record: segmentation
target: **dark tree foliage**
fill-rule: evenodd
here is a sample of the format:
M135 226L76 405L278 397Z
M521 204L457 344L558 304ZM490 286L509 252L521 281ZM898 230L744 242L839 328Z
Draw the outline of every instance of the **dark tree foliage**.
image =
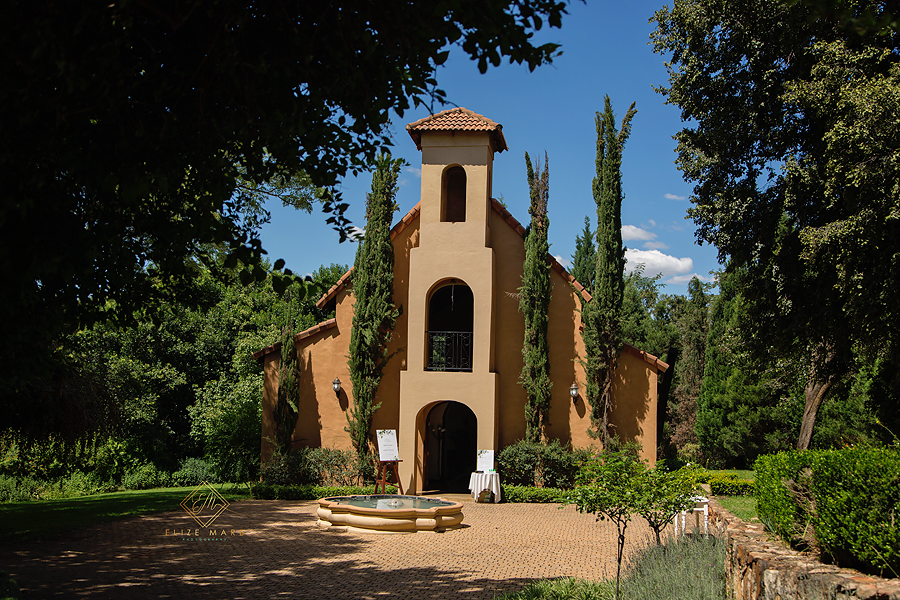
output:
M828 15L827 2L680 0L656 13L657 28L652 37L655 50L671 55L669 86L660 90L692 125L678 133L678 163L687 180L695 182L692 210L699 240L714 244L731 271L741 273L741 294L749 315L747 341L756 359L767 362L776 357L804 356L809 366L806 373L804 417L797 442L799 449L809 446L818 410L832 388L852 369L855 354L873 360L898 339L900 320L896 291L900 286L900 222L897 218L900 139L900 57L897 32L884 1L841 3L841 14Z
M533 164L526 152L527 177L530 193L530 208L531 221L525 241L526 256L523 268L522 285L519 289L519 309L525 320L525 330L522 352L524 365L518 381L526 391L525 420L526 426L525 439L530 442L540 442L543 428L548 422L552 387L549 364L548 319L551 292L548 233L549 223L547 208L549 193L549 162L546 153L543 171L540 164Z
M752 367L744 349L741 326L746 316L736 277L724 275L719 278L720 293L711 308L709 331L706 346L705 369L697 403L695 428L702 454L710 465L721 467L726 465L740 467L751 465L757 456L766 450L765 434L774 428L774 409L777 399L776 393Z
M281 345L278 372L278 386L277 397L273 413L273 421L275 433L275 445L280 455L286 455L291 451L293 434L296 427L299 409L300 370L296 346L294 342L294 335L300 331L294 329L294 321L293 306L288 303L283 322L280 341Z
M482 71L506 58L533 68L552 61L556 44L532 45L533 32L546 23L559 28L566 5L555 0L419 3L400 2L256 3L222 0L199 3L114 1L82 3L13 1L5 4L0 34L0 125L4 142L0 151L0 240L0 306L9 317L0 326L0 395L3 409L18 402L61 406L69 395L73 412L90 399L90 385L68 376L64 364L50 362L58 336L109 318L126 323L137 308L175 297L184 302L198 267L189 256L213 266L206 249L217 246L229 252L227 267L243 266L242 282L267 278L260 241L246 210L260 186L306 174L314 186L329 188L346 174L367 168L388 138L390 108L402 115L411 105L445 100L433 77L452 45L461 46ZM333 225L345 232L344 203L334 191L318 190ZM287 271L273 276L280 290L292 280Z
M362 457L370 453L370 431L373 416L380 406L376 401L377 390L383 376L383 369L391 357L388 348L400 309L394 305L393 296L394 266L394 252L390 237L393 214L398 208L395 202L397 183L403 159L391 159L390 154L382 154L377 158L371 192L367 195L366 226L365 233L357 251L352 278L354 302L348 364L353 388L354 406L347 411L348 431L357 454Z
M621 182L621 164L623 147L630 133L631 121L636 111L633 103L622 120L621 127L617 132L610 98L606 95L604 113L597 112L595 118L597 137L596 175L593 181L593 195L597 208L598 222L596 235L598 246L593 299L582 310L583 338L585 346L585 357L582 362L586 378L585 395L590 407L591 428L588 433L602 438L605 446L609 440L608 421L612 380L622 343L620 316L623 298L625 258L621 235L621 205L623 198Z
M596 264L596 248L594 240L594 234L591 230L590 225L590 218L586 215L584 229L581 234L576 236L575 252L572 256L572 274L575 278L586 290L589 294L593 294Z
M695 430L698 397L701 389L706 361L706 350L709 327L709 299L704 285L697 277L693 277L688 284L686 301L681 305L675 324L679 336L680 354L676 376L677 381L669 408L669 420L671 428L671 441L679 450L688 444L699 443Z
M677 343L677 333L672 312L672 297L660 293L665 284L660 283L661 273L651 278L644 275L645 265L639 263L632 272L625 276L623 294L623 299L620 321L623 341L661 358L665 357L669 348Z

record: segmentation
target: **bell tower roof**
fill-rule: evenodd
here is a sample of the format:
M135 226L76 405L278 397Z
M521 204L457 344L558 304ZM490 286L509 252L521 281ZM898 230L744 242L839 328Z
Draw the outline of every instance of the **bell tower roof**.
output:
M485 132L489 133L496 151L501 152L508 149L501 125L477 113L461 107L457 107L440 112L407 125L406 129L416 145L417 149L421 150L421 137L423 132Z

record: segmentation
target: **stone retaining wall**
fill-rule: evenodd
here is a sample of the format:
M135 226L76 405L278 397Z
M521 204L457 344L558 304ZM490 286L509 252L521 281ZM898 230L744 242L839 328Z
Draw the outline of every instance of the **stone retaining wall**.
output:
M730 598L742 600L900 600L900 579L884 579L865 575L857 571L820 563L815 558L792 550L773 535L766 534L761 523L746 523L722 508L714 499L710 503L710 523L727 536L726 575Z

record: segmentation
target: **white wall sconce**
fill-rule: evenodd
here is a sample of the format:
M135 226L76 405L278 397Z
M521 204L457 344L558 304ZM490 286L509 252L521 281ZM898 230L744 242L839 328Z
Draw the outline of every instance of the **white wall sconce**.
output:
M573 382L569 389L570 394L571 398L572 396L573 404L577 404L577 399L579 391L579 389L577 383Z

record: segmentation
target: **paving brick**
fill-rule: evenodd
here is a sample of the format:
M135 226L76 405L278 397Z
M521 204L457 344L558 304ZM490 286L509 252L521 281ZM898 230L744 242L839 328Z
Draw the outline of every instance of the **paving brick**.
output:
M64 597L190 598L194 600L230 598L381 599L386 597L437 600L442 598L491 599L501 593L520 589L532 579L568 576L598 580L615 574L615 526L607 522L595 522L593 515L579 514L574 507L536 504L481 504L465 501L463 527L440 534L431 533L376 535L322 531L315 527L315 502L253 501L235 502L212 526L229 533L225 537L202 530L199 536L172 535L173 531L197 530L195 522L181 510L120 521L74 532L61 539L0 546L0 565L14 576L27 598ZM648 542L652 534L639 517L629 525L626 553Z

